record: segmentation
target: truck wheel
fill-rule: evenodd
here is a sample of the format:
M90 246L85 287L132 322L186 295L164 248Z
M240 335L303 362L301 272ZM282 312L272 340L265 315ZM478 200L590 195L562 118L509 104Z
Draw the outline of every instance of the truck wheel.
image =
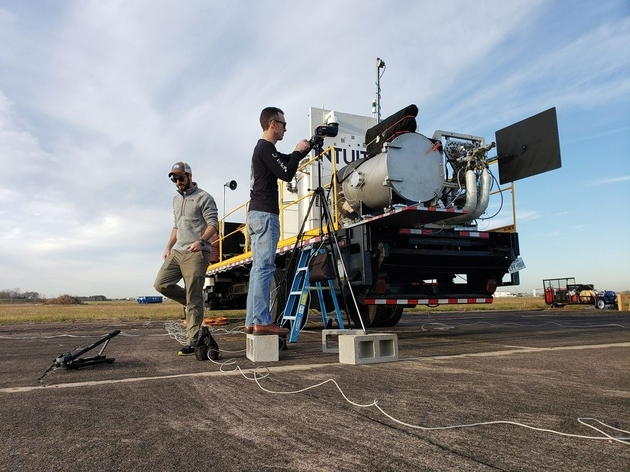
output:
M273 318L278 325L280 323L288 300L288 294L293 278L292 276L288 281L287 278L287 269L282 269L278 268L274 274L274 278L271 284L271 298L270 309L272 320ZM300 329L302 329L306 323L308 317L304 316L302 319ZM289 327L289 322L287 321L285 327ZM308 310L308 303L307 305L307 312Z
M271 291L270 308L271 318L278 322L280 321L286 305L288 293L286 277L286 269L276 269L271 285Z
M378 305L365 305L358 302L359 313L357 315L355 304L350 296L347 300L348 311L353 324L353 328L357 329L361 328L361 322L359 318L359 314L366 329L373 326L380 308L386 308Z
M600 309L604 309L606 305L604 300L602 299L597 299L596 304L596 308Z
M377 311L377 317L373 324L374 327L393 327L397 325L400 320L402 316L403 312L403 307L395 306L388 306L384 307L378 307L385 309L381 311Z

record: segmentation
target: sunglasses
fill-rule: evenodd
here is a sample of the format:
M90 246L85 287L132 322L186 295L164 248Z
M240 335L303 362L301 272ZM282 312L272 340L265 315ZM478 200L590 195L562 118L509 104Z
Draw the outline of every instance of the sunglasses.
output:
M184 182L188 175L188 173L185 173L185 174L179 177L171 176L170 180L175 183L180 182Z
M284 129L286 129L286 122L277 120L275 119L272 120L278 123L283 125Z

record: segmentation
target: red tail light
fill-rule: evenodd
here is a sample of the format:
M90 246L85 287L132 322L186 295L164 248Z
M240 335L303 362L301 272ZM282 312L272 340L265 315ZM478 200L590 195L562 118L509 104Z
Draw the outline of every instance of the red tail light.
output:
M489 279L486 284L486 291L491 294L493 294L496 290L498 285L496 280L494 279Z
M375 293L380 294L382 294L386 293L387 286L386 279L384 278L378 278L375 283Z

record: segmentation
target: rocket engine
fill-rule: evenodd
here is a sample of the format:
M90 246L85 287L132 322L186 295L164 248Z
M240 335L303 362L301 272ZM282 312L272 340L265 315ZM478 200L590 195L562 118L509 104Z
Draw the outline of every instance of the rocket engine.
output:
M466 214L447 219L440 222L449 225L470 223L484 213L488 205L492 180L487 161L487 153L495 144L485 145L483 138L439 131L430 139L415 132L417 108L412 105L381 122L366 132L367 157L356 161L338 171L339 204L342 223L349 224L361 216L376 214L397 204L406 205L420 204L426 207L449 208L468 211Z

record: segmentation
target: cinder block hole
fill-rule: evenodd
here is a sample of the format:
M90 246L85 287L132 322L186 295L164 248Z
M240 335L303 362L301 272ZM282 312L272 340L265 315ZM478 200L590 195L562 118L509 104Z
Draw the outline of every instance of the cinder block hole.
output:
M361 359L362 358L375 358L375 348L374 350L375 345L372 339L367 341L362 341L358 342L357 349L357 358Z
M395 351L394 344L393 340L389 339L385 340L380 340L379 343L379 348L380 356L383 357L391 357L395 355Z
M330 349L334 348L338 349L339 347L339 337L337 336L327 336L325 342L326 340L326 348Z

